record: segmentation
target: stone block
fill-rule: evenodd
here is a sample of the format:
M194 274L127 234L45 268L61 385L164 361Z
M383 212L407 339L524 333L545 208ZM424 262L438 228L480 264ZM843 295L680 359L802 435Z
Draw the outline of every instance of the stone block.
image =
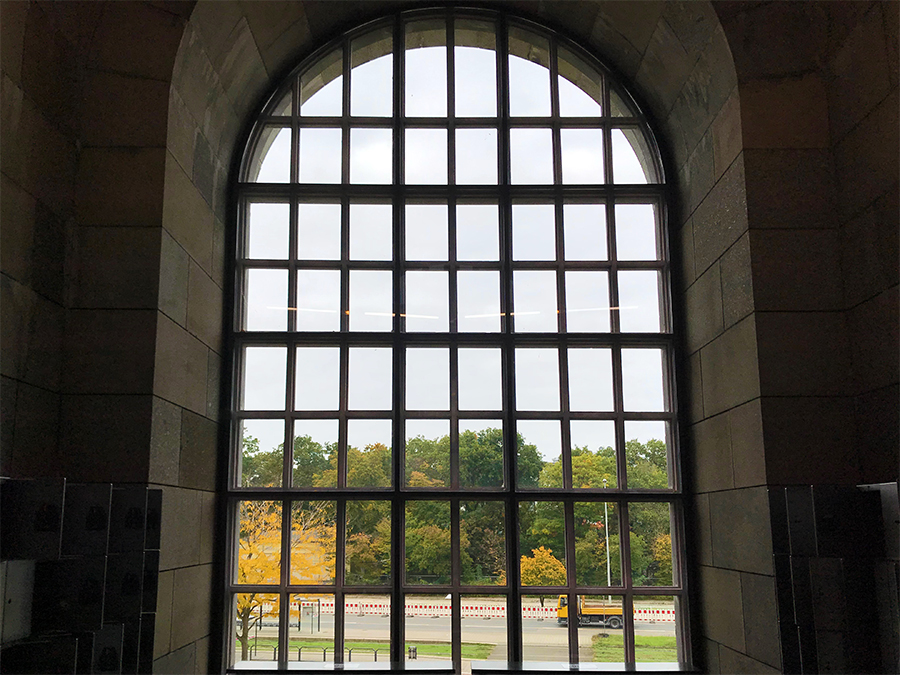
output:
M220 417L220 401L222 358L217 354L209 349L208 357L206 399L207 403L206 412L206 417L213 420L218 421Z
M304 14L302 17L292 23L282 26L283 30L272 42L266 45L260 45L260 53L268 73L282 72L288 64L293 62L298 54L309 47L311 33ZM248 12L247 19L255 33L253 14ZM304 7L297 4L291 4L295 7Z
M701 492L732 489L734 485L733 476L731 440L727 413L716 415L691 426L694 478L695 489Z
M897 87L900 80L900 7L897 3L885 2L880 5L883 15L887 49L890 80L893 87Z
M5 2L0 4L0 24L3 28L2 37L0 44L0 68L17 84L21 83L24 37L29 4L24 2Z
M185 410L182 415L181 436L181 448L179 468L179 486L210 491L215 491L217 484L217 465L218 427L215 422Z
M719 651L719 656L720 672L736 675L764 675L780 673L781 670L760 662L738 651L732 650L722 644Z
M601 12L596 12L596 19L592 22L590 32L583 38L588 45L598 48L604 55L607 61L620 71L626 78L634 78L639 71L641 60L641 54L621 33L618 27L608 22L607 17Z
M206 117L207 122L202 126L202 131L216 156L223 165L230 166L235 152L240 152L243 148L237 148L236 144L243 128L243 120L256 112L251 111L241 117L237 114L232 104L220 86L217 82L214 88L215 95L209 97L208 106Z
M213 565L196 565L175 570L173 598L171 645L174 650L209 635L210 621L210 606Z
M153 662L152 671L155 675L194 675L197 669L196 658L196 643L190 643L161 657Z
M718 180L731 165L740 153L742 149L742 134L739 91L735 86L731 91L712 123L711 130L713 140L714 156L714 180Z
M190 22L192 27L199 36L208 55L212 60L219 59L232 46L228 38L233 29L248 9L239 2L230 2L219 5L205 5L199 2L191 15ZM288 6L293 3L283 3Z
M770 576L745 573L741 573L741 578L746 654L777 669L781 668L778 615L774 578Z
M213 234L213 214L211 208L175 160L171 153L166 153L165 169L166 183L162 216L163 227L187 252L207 272L211 271Z
M60 396L45 389L31 386L23 382L19 382L16 389L15 410L11 469L10 476L34 478L64 475L60 462L59 442L60 424Z
M36 204L33 237L32 266L32 286L36 292L56 303L62 304L64 300L66 253L69 237L62 219L39 200Z
M725 173L705 197L694 213L694 231L695 267L698 274L705 270L729 248L748 228L747 192L745 187L743 158L739 157Z
M216 494L212 492L201 492L200 496L201 504L201 517L197 525L200 535L199 562L202 564L213 563L215 557L218 553L217 547L221 547L221 538L216 522L218 504Z
M691 144L690 154L684 169L685 194L681 197L684 198L682 219L694 213L698 207L708 195L715 183L712 135L707 133L695 144ZM674 111L670 122L680 128L683 121L674 118Z
M224 94L207 53L197 31L192 23L188 23L183 31L182 42L171 74L172 86L181 97L191 117L201 125L201 129L205 131L205 124L210 117L208 112L211 102Z
M76 288L73 306L78 308L155 309L157 304L157 288L160 277L159 265L161 228L104 227L80 227L76 229L77 251L75 269Z
M0 358L0 373L51 390L58 390L61 376L62 353L65 309L39 295L27 287L14 281L4 275L0 275L0 311L2 317L0 324L0 339L4 345Z
M843 565L840 558L820 558L810 559L810 574L813 611L813 616L817 630L831 630L840 631L844 629L845 614Z
M900 210L896 185L875 201L871 207L842 227L840 231L841 245L841 268L844 291L844 307L852 307L876 295L885 289L897 285L900 280L900 265L895 254L900 248L900 231L897 214Z
M187 326L188 282L190 259L186 251L165 230L161 230L160 238L159 287L159 297L158 304L160 311L182 327Z
M192 260L189 267L187 316L187 329L215 352L221 352L222 334L222 312L223 304L222 291L199 265Z
M7 476L12 476L13 447L15 435L15 416L18 381L8 377L0 377L0 475Z
M168 82L172 74L172 68L185 25L182 18L145 3L117 3L107 8L104 12L94 37L91 64L99 70L128 74Z
M766 484L765 452L761 404L757 399L728 410L732 452L732 459L735 487L749 487Z
M24 284L28 284L31 280L32 268L32 256L34 237L36 200L4 174L0 174L0 190L4 196L0 204L0 219L4 223L0 235L2 241L0 247L0 267L3 273ZM6 4L0 6L6 8Z
M686 318L685 322L686 336L686 344L690 353L694 353L722 333L723 328L722 292L719 263L716 263L704 272L685 293L685 306Z
M898 308L898 290L895 286L851 309L847 315L853 363L852 367L855 392L863 392L897 384L900 371L900 308Z
M674 282L677 289L686 290L696 279L694 268L692 222L689 218L685 225L678 230L673 237L674 241L673 251L674 261L677 265L677 271L673 276L678 280Z
M163 315L159 315L156 344L156 362L154 372L153 393L180 406L201 414L206 411L206 399L208 359L208 349L198 340Z
M68 314L64 385L66 393L93 394L150 394L154 376L154 337L156 333L156 312L149 310L92 310L71 310Z
M721 276L723 315L723 327L728 328L744 318L754 310L754 292L749 233L745 233L720 257L719 266Z
M772 545L767 490L763 487L754 487L710 493L710 510L713 564L720 567L760 574L773 574L772 557Z
M77 190L75 204L77 214L81 223L94 226L115 225L158 227L162 221L166 150L161 148L85 148L81 154L76 184Z
M690 1L679 0L666 2L663 11L663 18L670 27L688 54L698 54L704 50L713 36L715 30L719 25L719 21L714 9L711 5L699 5Z
M896 479L900 458L900 415L897 404L900 399L900 387L893 385L880 390L870 392L854 397L857 428L857 456L861 467L860 481L864 483L873 483Z
M808 73L801 75L789 75L779 78L753 80L745 82L741 88L741 105L744 148L827 148L830 144L826 86L822 76L817 73Z
M212 280L221 288L225 288L225 271L226 249L228 234L224 224L225 220L217 216L214 221L213 246L213 254L211 274Z
M704 393L702 375L702 366L699 352L695 353L686 359L686 377L688 384L688 400L683 402L687 408L690 421L693 422L699 421L705 417L704 408Z
M756 319L752 315L729 329L702 349L700 353L701 359L704 414L710 416L757 398L760 393L760 371L757 359L757 340Z
M82 142L89 146L145 147L164 147L167 142L167 113L169 101L169 87L167 82L106 72L88 71L80 113L83 127Z
M176 405L155 396L152 399L150 448L149 466L148 473L150 482L166 485L177 485L179 481L179 466L182 430L182 409Z
M670 110L698 58L698 54L689 54L681 41L671 27L666 21L659 21L649 41L635 76L635 83L647 96L652 109L658 118L665 118Z
M721 644L743 651L745 647L742 593L739 572L701 565L698 572L700 591L700 610L705 636ZM722 670L723 673L733 672L729 670Z
M701 640L701 649L700 651L701 661L698 665L703 668L703 672L714 674L721 673L719 661L719 644L704 637Z
M163 486L163 501L160 552L160 570L168 570L199 564L200 536L196 525L201 517L201 491Z
M179 165L186 174L191 175L193 171L194 140L200 132L198 122L193 118L177 88L173 85L169 90L169 99L166 138L166 145Z
M618 1L603 3L599 10L609 25L617 27L623 36L638 52L643 53L650 41L652 35L662 14L666 3L660 0L652 0L652 1L637 3Z
M197 133L195 140L194 151L191 164L192 168L192 181L209 205L213 206L213 189L215 169L212 151L203 134Z
M171 628L174 582L175 570L165 571L158 574L158 583L155 629L153 658L157 659L170 651L171 639Z
M225 42L226 48L219 57L211 55L212 66L218 74L220 82L233 105L239 117L251 114L260 97L269 86L268 76L257 46L246 19L242 18L234 27Z

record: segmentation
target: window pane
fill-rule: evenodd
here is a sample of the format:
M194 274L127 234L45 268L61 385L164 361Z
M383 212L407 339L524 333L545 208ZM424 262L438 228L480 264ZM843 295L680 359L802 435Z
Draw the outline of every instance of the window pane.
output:
M559 410L559 374L558 353L556 349L524 349L520 348L515 350L516 404L517 410L554 411Z
M616 255L619 260L655 260L659 258L657 246L655 207L651 204L616 204L615 209L616 231Z
M565 249L565 257L566 261L599 260L606 260L608 256L607 249L606 214L605 206L600 204L564 204L563 209L563 214Z
M472 184L497 185L497 129L457 129L456 134L456 184Z
M341 129L315 128L300 129L300 183L340 183L342 174L341 157L342 134Z
M407 184L447 184L447 129L406 129L405 138L405 180Z
M671 485L668 468L667 425L666 421L625 421L627 480L628 488L642 488L665 489Z
M509 32L509 98L510 116L547 116L551 115L550 96L549 48L547 41L530 33L512 28Z
M561 116L597 117L601 115L602 85L602 78L596 71L570 52L564 49L559 49L557 62L559 74L559 107Z
M289 205L285 203L251 203L249 207L247 257L255 259L287 259L289 250L288 242L289 232Z
M662 411L666 409L663 382L663 352L659 349L643 349L622 349L623 390L624 406L625 411Z
M466 20L456 20L455 25L455 46L454 50L455 70L455 115L462 117L496 116L496 59L494 25Z
M277 584L280 580L281 550L281 503L273 501L241 501L239 507L237 565L235 582L239 584Z
M339 48L323 58L312 68L307 71L301 76L300 99L300 116L340 116L342 112L342 91L343 87L341 50Z
M569 409L573 411L612 411L614 407L611 349L580 349L570 348L568 352L569 398Z
M234 597L235 617L235 637L233 663L241 668L251 668L266 667L268 670L277 666L277 653L274 647L278 644L279 596L275 594L239 593Z
M580 607L579 615L584 623L578 627L579 654L583 662L604 663L622 663L624 659L623 627L624 623L623 604L621 596L604 595L600 596L580 596L578 600ZM599 627L603 628L603 632L597 632Z
M670 505L666 503L633 502L628 504L628 516L630 532L632 578L635 586L669 586L673 585L672 546L670 528Z
M297 270L298 296L298 305L296 309L297 323L297 331L340 331L340 270Z
M415 22L408 24L406 28L405 75L405 113L407 117L439 117L447 115L447 73L446 32L445 24L443 20Z
M575 502L574 507L575 533L575 550L576 584L588 586L622 586L617 503L613 502Z
M570 441L572 460L573 488L578 489L590 488L597 489L616 489L618 485L617 480L615 424L612 420L571 420L570 425Z
M563 485L560 461L561 453L561 430L559 420L517 420L517 477L519 488L561 488Z
M340 350L335 347L319 348L301 347L296 350L296 381L295 410L337 410L339 406L339 368Z
M291 149L291 132L290 128L272 127L265 127L261 132L248 169L248 181L263 183L288 183L290 179Z
M344 638L344 663L357 662L390 661L390 627L391 597L386 595L345 595L344 616L345 633Z
M557 612L557 595L522 595L523 660L529 661L569 663L568 631L559 629L555 623ZM555 621L548 626L547 621Z
M502 410L502 394L501 353L500 349L467 349L461 348L458 352L459 390L459 410Z
M301 203L298 207L299 222L298 233L298 258L302 260L339 260L341 256L341 204L313 204Z
M566 283L566 312L567 332L610 332L609 292L608 272L576 271L567 271L565 275Z
M393 325L392 300L392 273L387 271L351 270L349 275L350 289L349 307L350 317L349 325L351 331L390 331Z
M391 510L389 501L348 501L346 505L346 525L345 582L350 585L386 585L390 584L391 560Z
M392 159L393 155L392 140L392 133L390 129L367 129L355 128L350 130L350 182L354 184L391 184L393 174Z
M679 597L655 596L644 601L640 596L636 596L634 606L635 638L635 657L637 663L675 663L679 661L676 635L680 632L680 624Z
M512 184L553 184L552 145L552 137L550 129L528 129L520 128L510 130L511 180Z
M522 586L564 586L567 582L565 563L565 536L564 511L563 502L538 501L536 502L520 502L519 507L520 532L519 537L520 570Z
M407 647L405 651L405 659L411 669L418 667L419 659L447 661L451 656L451 644L446 638L451 635L451 618L453 601L447 597L432 595L411 595L405 595L405 635Z
M498 207L494 205L457 205L457 259L461 261L499 261L499 224Z
M347 487L356 488L379 488L390 487L392 483L392 422L388 419L348 419Z
M246 347L244 354L243 383L240 407L244 410L285 410L286 374L286 361L287 351L285 347Z
M466 585L477 585L490 586L504 583L506 576L506 558L505 513L504 503L496 501L462 501L460 505L460 533L463 544L461 550L461 561L462 583Z
M659 332L661 321L659 302L659 285L660 281L659 272L650 270L646 271L620 271L618 275L619 284L620 330L624 332Z
M449 322L449 306L448 273L441 271L432 272L418 271L411 271L406 273L406 303L405 324L407 332L440 332L448 330Z
M513 205L512 210L513 236L513 259L519 261L544 260L555 260L555 237L556 233L554 207L550 205Z
M459 422L459 456L460 488L474 487L499 488L504 485L504 473L503 424L501 420L461 420Z
M514 271L513 275L515 331L520 332L556 332L558 328L556 273L552 271Z
M651 157L651 153L643 133L640 129L613 129L611 136L613 155L613 170L614 182L618 184L645 184L649 182L656 182L655 171Z
M282 483L283 469L284 420L242 420L241 425L241 456L240 487L280 487Z
M350 260L392 260L392 207L388 204L350 204Z
M392 27L385 27L371 32L351 42L351 89L350 104L351 116L361 116L389 117L392 113L392 92L393 72L392 49Z
M353 410L390 410L392 406L392 349L385 347L375 348L350 348L349 353L349 408Z
M602 146L602 130L596 129L562 129L561 137L562 180L566 184L598 184L604 182L604 176Z
M246 284L244 314L244 329L254 331L282 331L286 329L288 312L287 297L287 287L288 271L275 269L249 269L246 274Z
M450 503L446 501L417 501L407 501L406 508L405 552L406 556L406 583L415 585L449 584L450 580L451 555L450 550Z
M292 661L332 663L334 659L334 619L335 613L334 594L304 594L290 596L291 605L288 660Z
M407 204L405 208L405 252L407 260L424 261L444 261L448 259L448 207L443 204Z
M460 271L457 278L458 317L457 322L458 332L499 332L501 325L500 300L499 293L499 271Z
M508 644L506 618L507 604L507 596L479 595L477 596L461 596L461 634L462 668L464 673L471 673L472 661L486 659L505 661L508 657Z
M411 348L406 350L406 410L450 410L449 393L450 388L449 375L449 348Z
M294 426L292 465L292 487L337 487L337 483L338 419L300 419L295 421Z
M334 584L335 549L336 545L335 502L329 501L301 501L292 503L291 512L291 538L290 547L292 584Z
M450 422L446 419L413 419L406 421L405 479L408 486L419 488L450 487Z

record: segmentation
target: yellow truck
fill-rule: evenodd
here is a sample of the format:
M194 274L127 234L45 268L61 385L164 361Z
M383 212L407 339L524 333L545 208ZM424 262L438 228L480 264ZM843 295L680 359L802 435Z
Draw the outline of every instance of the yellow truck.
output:
M598 601L587 600L582 596L578 596L577 616L579 625L587 625L594 624L609 628L616 629L623 628L623 614L621 606L604 605ZM557 618L559 624L567 625L568 619L568 595L558 595Z

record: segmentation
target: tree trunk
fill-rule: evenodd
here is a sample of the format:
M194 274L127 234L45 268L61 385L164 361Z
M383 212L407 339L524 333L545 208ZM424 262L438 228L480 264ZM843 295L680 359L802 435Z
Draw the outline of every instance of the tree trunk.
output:
M241 622L241 626L239 631L237 637L241 644L241 660L246 662L249 658L249 612L243 613L242 611L240 618Z

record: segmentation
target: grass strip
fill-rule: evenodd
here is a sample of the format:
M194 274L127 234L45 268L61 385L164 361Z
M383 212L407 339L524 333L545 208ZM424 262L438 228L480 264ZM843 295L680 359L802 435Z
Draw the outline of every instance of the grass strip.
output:
M444 656L448 658L452 657L452 649L449 643L407 642L407 654L409 646L416 646L418 656ZM289 642L289 648L291 652L295 652L299 646L305 650L322 649L334 650L334 641L299 638L291 638ZM462 658L471 659L486 659L493 650L494 645L482 643L462 643L461 648ZM365 650L367 653L376 648L380 654L389 652L389 643L377 641L347 641L345 645L345 650ZM257 650L272 650L277 644L276 638L259 638L256 643Z
M677 662L677 651L676 638L672 636L654 636L636 635L635 640L635 653L637 662ZM601 634L596 634L592 638L593 662L622 662L624 658L624 644L622 635L610 635L606 637Z

